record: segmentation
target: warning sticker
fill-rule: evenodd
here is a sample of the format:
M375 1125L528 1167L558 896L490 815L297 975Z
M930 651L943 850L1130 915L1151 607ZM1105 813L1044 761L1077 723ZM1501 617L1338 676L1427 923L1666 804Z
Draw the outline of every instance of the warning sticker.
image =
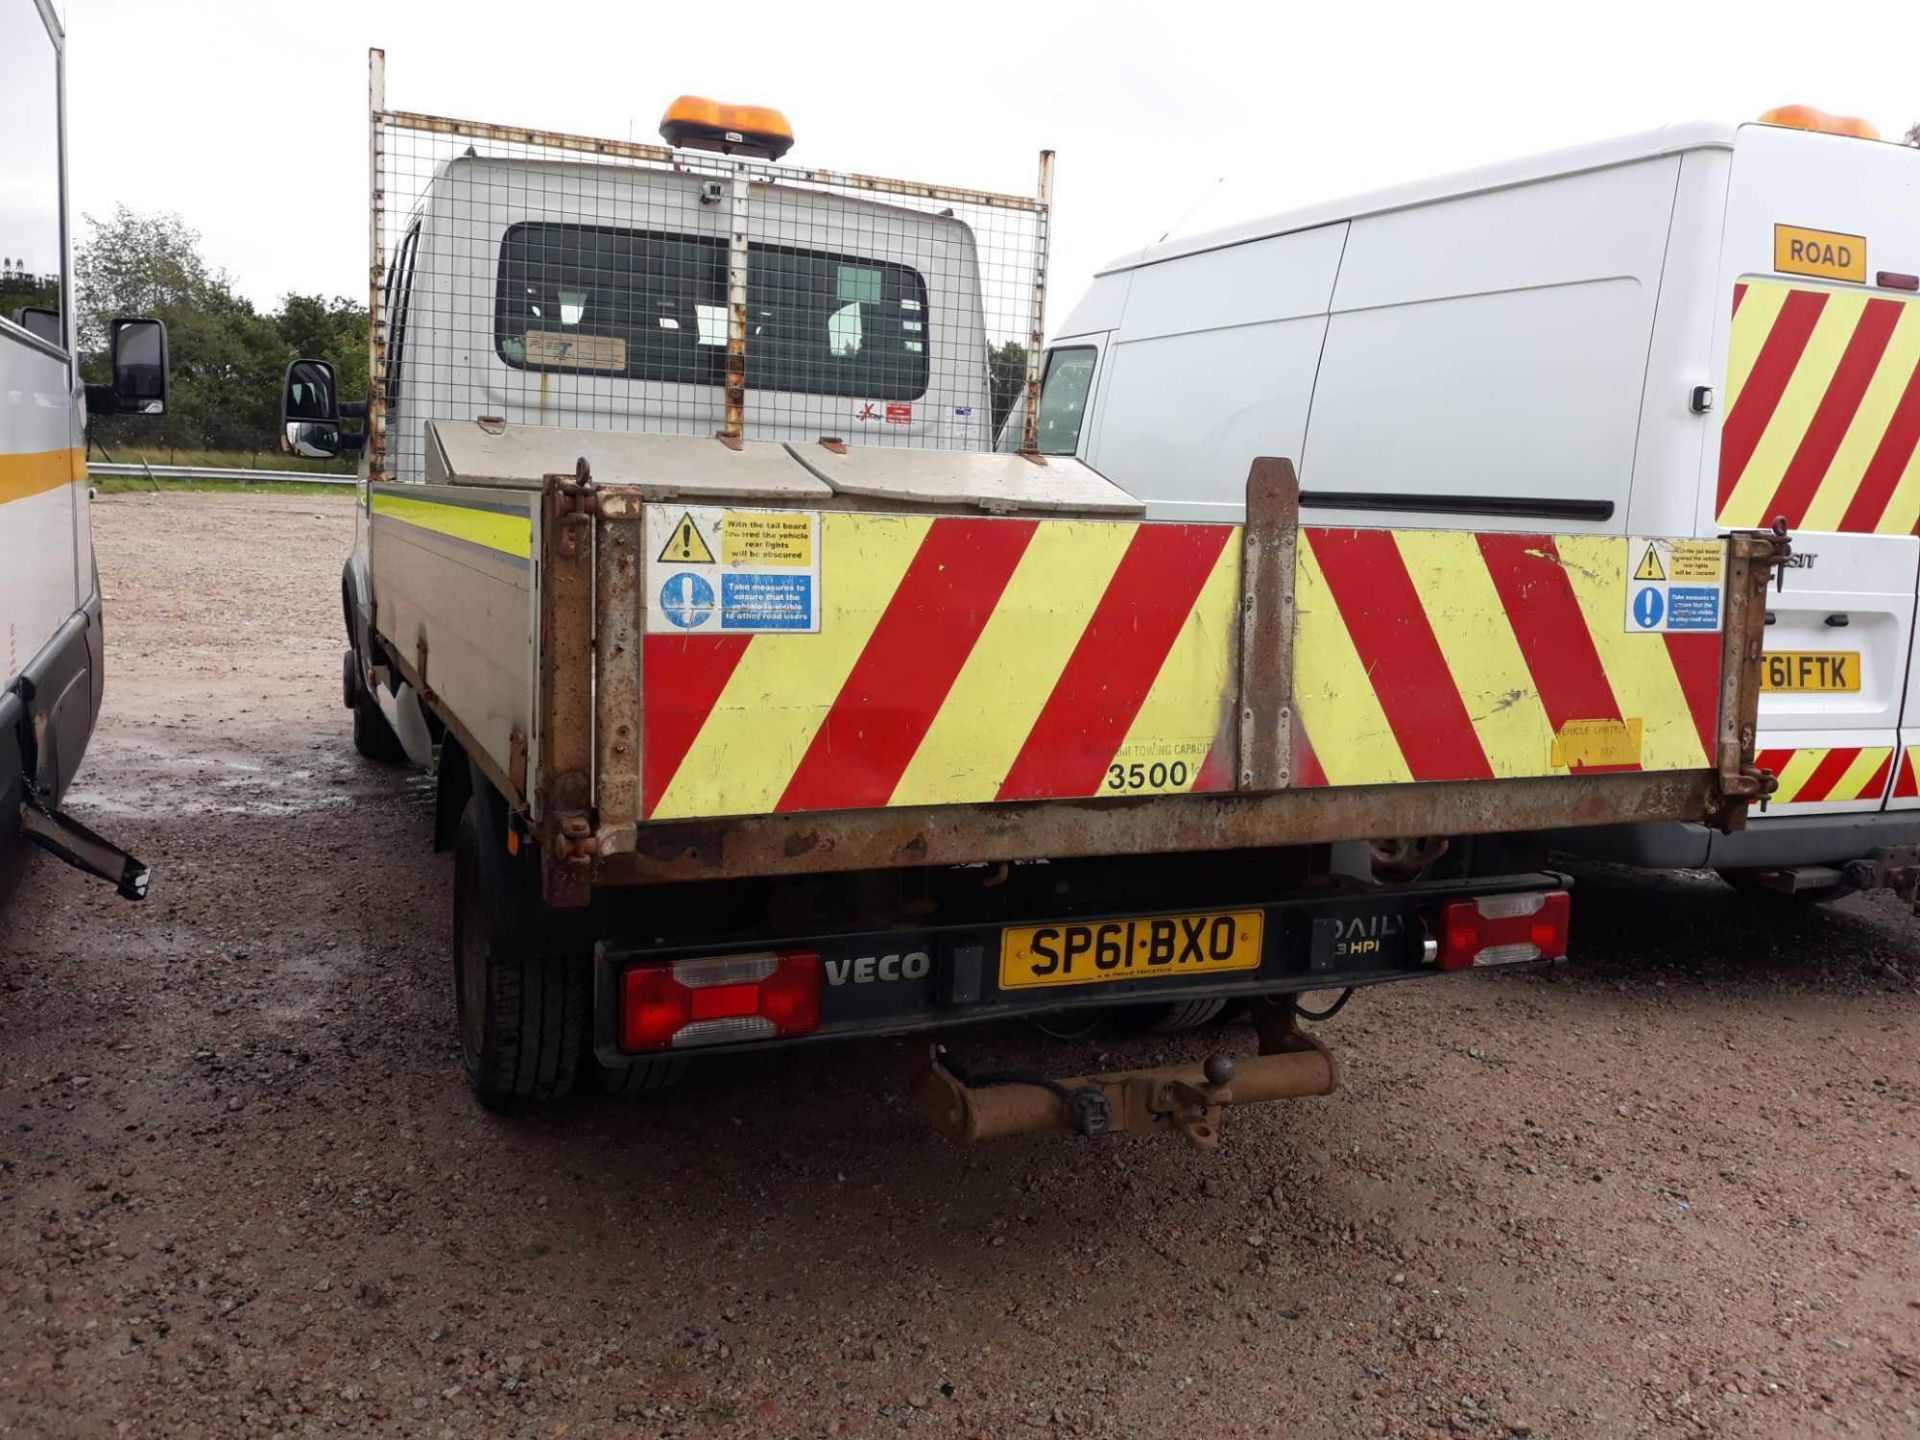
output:
M1625 584L1625 628L1629 633L1714 632L1721 630L1724 581L1724 550L1720 541L1632 537L1628 543Z
M1638 716L1625 719L1567 719L1553 738L1550 748L1550 763L1555 768L1581 768L1611 766L1638 766L1642 763L1644 721Z
M647 580L647 631L654 634L795 632L810 633L820 630L820 517L818 512L758 510L711 506L686 507L647 505L645 515L647 553L655 559Z
M784 567L807 567L812 565L814 531L817 527L817 516L802 513L755 511L729 511L723 518L723 563L730 566L773 565Z
M698 564L709 565L715 563L714 556L699 528L695 523L690 512L683 512L658 554L657 559L661 563Z

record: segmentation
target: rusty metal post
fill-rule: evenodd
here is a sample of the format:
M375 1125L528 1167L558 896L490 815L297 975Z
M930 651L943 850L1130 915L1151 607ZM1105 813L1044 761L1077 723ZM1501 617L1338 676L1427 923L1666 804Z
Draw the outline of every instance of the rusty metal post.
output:
M595 759L593 804L599 855L628 852L635 848L639 815L641 707L640 637L644 628L643 505L637 488L599 489L596 546L595 621Z
M1737 532L1727 537L1727 568L1715 764L1718 798L1707 820L1725 832L1744 828L1749 801L1763 799L1775 789L1778 778L1755 769L1758 711L1767 589L1778 567L1786 562L1791 544L1785 533Z
M1291 785L1291 764L1294 597L1300 485L1290 459L1265 457L1254 459L1248 476L1242 546L1239 664L1238 756L1236 788L1243 791L1279 791Z
M383 237L385 200L383 178L385 103L385 62L382 48L369 49L369 177L370 191L368 345L368 385L366 424L366 449L368 482L377 483L384 479L385 445L385 317L382 312L384 268Z
M744 416L749 268L747 220L751 184L744 170L736 169L731 181L730 236L728 255L728 331L725 378L725 419L718 437L732 448L740 448L744 430Z
M1053 183L1054 151L1040 151L1035 217L1035 247L1024 390L1024 406L1021 451L1028 454L1036 453L1038 446L1038 406L1042 379L1041 368L1045 338L1045 306L1049 245L1051 192Z
M594 547L597 498L584 458L575 473L546 475L541 500L541 566L539 578L540 682L536 788L543 821L543 889L548 904L556 908L582 907L590 897L593 858L597 850L592 814L594 639Z

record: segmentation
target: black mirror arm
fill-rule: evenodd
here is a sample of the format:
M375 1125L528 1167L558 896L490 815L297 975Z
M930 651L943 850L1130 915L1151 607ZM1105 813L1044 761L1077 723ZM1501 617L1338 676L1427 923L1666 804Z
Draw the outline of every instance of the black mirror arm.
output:
M369 412L370 402L366 400L360 401L342 401L337 404L337 410L339 418L346 419L367 419Z
M111 384L87 383L85 389L87 410L90 418L105 415L119 414L116 392Z

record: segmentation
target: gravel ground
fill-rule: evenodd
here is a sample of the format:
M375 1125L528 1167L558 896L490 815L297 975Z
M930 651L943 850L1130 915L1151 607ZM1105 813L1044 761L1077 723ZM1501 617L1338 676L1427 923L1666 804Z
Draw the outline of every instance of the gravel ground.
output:
M658 1103L582 1102L514 1121L485 1115L464 1094L448 996L450 861L429 851L429 795L418 781L355 758L338 698L338 569L352 521L343 498L117 495L95 506L108 616L110 700L72 808L155 866L153 899L138 908L55 864L29 864L0 931L0 1434L26 1436L796 1437L924 1432L960 1436L1888 1436L1920 1434L1919 933L1888 896L1799 911L1756 908L1708 878L1583 874L1572 967L1387 987L1322 1027L1346 1067L1336 1097L1232 1113L1216 1156L1149 1141L1016 1140L968 1150L928 1134L897 1094L903 1047L884 1043L710 1066ZM1252 1042L1233 1031L1048 1045L1014 1031L981 1045L982 1059L1055 1067L1146 1064Z

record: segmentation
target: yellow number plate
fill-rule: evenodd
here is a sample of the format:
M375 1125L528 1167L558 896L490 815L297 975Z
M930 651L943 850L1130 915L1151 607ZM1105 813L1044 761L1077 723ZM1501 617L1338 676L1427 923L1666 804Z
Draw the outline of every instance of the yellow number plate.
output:
M1858 692L1861 688L1860 654L1856 652L1767 652L1763 658L1761 690L1771 692Z
M1263 915L1257 910L1009 928L1003 932L999 979L1001 990L1209 974L1257 969L1261 961Z

